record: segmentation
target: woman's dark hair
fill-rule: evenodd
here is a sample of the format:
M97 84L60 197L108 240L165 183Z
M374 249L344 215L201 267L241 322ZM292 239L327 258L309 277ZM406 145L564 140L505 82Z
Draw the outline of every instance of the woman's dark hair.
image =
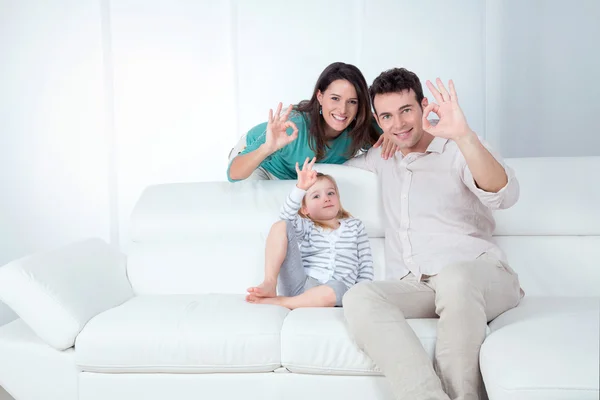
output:
M346 157L353 157L360 150L366 150L380 138L372 122L371 105L367 83L362 73L356 66L340 62L336 62L326 67L317 80L311 99L302 101L295 106L295 110L307 114L310 123L309 136L309 146L319 160L324 159L327 143L325 131L326 123L320 114L320 104L317 98L318 91L324 92L334 80L347 80L353 85L356 91L358 100L358 111L355 119L350 123L348 135L351 141Z

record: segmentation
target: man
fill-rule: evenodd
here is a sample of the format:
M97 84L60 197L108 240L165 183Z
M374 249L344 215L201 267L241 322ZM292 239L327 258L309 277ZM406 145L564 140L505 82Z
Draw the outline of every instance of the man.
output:
M453 82L449 81L449 91L438 78L436 87L427 80L427 85L438 104L430 102L424 97L420 79L413 73L403 68L386 71L376 78L370 90L376 120L384 132L392 134L401 151L386 161L379 156L380 148L373 148L360 157L350 160L346 164L376 172L380 178L386 222L385 253L389 280L359 284L346 293L343 302L349 328L358 344L381 369L391 382L395 396L399 399L478 399L482 386L478 360L480 347L485 337L487 322L518 304L523 295L517 275L508 265L503 252L491 241L495 223L490 210L508 208L518 201L519 187L513 171L477 137L470 128L460 107ZM430 361L419 340L407 323L405 318L432 318L438 316L439 320L434 366ZM426 119L431 111L440 117L434 126Z

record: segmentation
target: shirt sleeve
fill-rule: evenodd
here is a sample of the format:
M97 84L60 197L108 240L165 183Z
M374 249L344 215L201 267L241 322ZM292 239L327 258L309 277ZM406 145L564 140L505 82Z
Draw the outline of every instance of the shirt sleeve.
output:
M366 230L362 221L359 221L358 227L357 246L358 258L359 262L357 279L357 283L363 281L372 281L374 277L373 261L370 243Z
M257 125L249 130L246 135L246 144L243 150L233 157L229 163L226 173L229 182L237 182L241 180L231 179L230 173L231 165L233 161L237 156L247 154L259 148L265 142L266 138L266 132L267 122L264 122L258 125Z
M261 145L265 143L266 139L266 134L267 122L263 122L249 130L246 137L246 147L237 155L242 155L247 154L258 149Z
M381 160L381 147L375 148L371 147L366 153L361 154L346 161L344 164L345 165L366 170L374 173L378 172Z
M462 153L459 150L457 163L458 167L461 172L461 177L464 183L479 199L485 206L493 210L504 209L510 208L518 201L520 192L520 186L515 174L514 170L505 163L500 154L493 150L490 145L480 138L483 145L502 166L506 173L508 180L507 184L503 188L497 192L488 192L478 187Z
M299 189L295 184L292 190L286 199L281 209L279 217L282 220L290 221L294 226L297 236L301 238L312 229L312 221L306 218L301 217L298 212L301 208L303 199L307 191Z

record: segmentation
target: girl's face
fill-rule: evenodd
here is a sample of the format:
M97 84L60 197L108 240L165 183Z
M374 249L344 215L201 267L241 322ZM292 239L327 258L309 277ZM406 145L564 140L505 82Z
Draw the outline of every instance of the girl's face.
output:
M322 108L322 115L327 125L326 133L328 137L336 137L349 126L356 116L358 111L358 99L356 91L353 85L348 80L338 79L331 83L324 92L318 91L317 98Z
M334 184L328 178L323 178L318 180L315 184L308 189L304 199L304 205L302 209L303 213L316 221L327 221L336 218L340 209L340 203L338 194Z

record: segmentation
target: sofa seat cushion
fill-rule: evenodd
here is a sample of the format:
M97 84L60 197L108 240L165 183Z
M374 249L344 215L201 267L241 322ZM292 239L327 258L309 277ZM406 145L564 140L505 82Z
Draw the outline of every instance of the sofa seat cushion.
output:
M294 310L288 314L283 325L281 335L281 347L282 365L292 372L314 374L359 375L381 375L379 368L373 363L369 357L358 348L348 331L342 308L304 308ZM407 321L419 338L429 356L433 359L436 337L437 319L412 319Z
M503 314L490 324L492 331L482 346L480 354L481 369L490 399L497 400L509 399L514 400L559 400L590 400L599 398L599 385L600 299L591 297L587 298L545 298L525 297L519 306Z
M77 338L75 347L77 364L83 371L98 372L196 373L227 372L270 372L280 367L280 335L282 324L289 310L276 306L259 306L246 303L243 295L207 294L203 295L158 295L138 296L120 306L102 313L91 320Z

